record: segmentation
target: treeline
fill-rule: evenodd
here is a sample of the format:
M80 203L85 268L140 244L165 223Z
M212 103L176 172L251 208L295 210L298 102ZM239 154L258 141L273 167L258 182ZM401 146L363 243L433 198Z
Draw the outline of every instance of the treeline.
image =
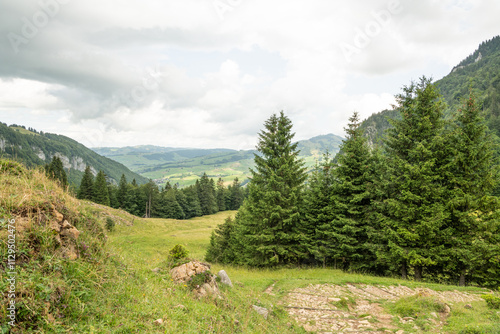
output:
M404 279L411 275L416 279L464 284L471 283L495 287L500 286L500 201L492 193L499 176L492 135L488 131L483 114L472 93L449 121L443 115L445 106L435 86L425 77L418 82L404 87L402 93L396 96L399 119L390 120L392 127L386 131L383 145L377 148L369 145L362 131L357 113L352 116L339 154L333 160L327 154L311 175L307 177L303 161L298 158L297 145L292 143L291 121L282 113L271 117L259 135L258 149L247 198L234 219L228 219L213 232L206 256L207 261L264 267L293 264L330 266L348 271L368 272L380 275L401 275Z
M108 182L105 173L101 171L94 177L91 168L87 167L84 173L77 195L79 199L91 200L96 203L122 209L137 216L146 217L181 219L188 219L194 217L213 214L219 211L232 210L237 210L243 202L245 193L237 177L230 186L226 187L220 177L217 184L205 174L193 185L180 189L167 183L164 187L159 187L151 180L146 184L138 185L134 179L130 184L123 174L118 185Z

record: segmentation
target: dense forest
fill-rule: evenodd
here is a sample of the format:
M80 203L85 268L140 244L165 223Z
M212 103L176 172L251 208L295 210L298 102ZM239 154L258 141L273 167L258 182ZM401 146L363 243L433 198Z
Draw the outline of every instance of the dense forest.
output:
M216 182L205 174L193 185L179 189L176 185L172 186L168 183L163 187L159 187L151 180L146 184L138 185L134 178L130 184L123 174L118 185L109 182L105 173L100 170L95 179L89 167L87 167L82 178L77 197L81 199L90 200L96 203L122 209L139 217L185 219L205 215L213 214L220 211L231 210L237 210L243 202L245 194L238 179L234 180L227 188L221 178ZM45 168L50 172L50 168Z
M471 89L450 117L445 117L448 110L435 84L425 77L402 88L402 93L396 96L395 119L388 120L390 126L384 132L380 145L370 145L356 112L350 119L340 153L333 159L327 155L308 178L296 146L292 141L291 122L284 114L274 115L266 122L260 134L252 177L248 187L248 196L234 219L228 219L213 232L206 256L207 261L264 267L283 265L313 265L330 266L348 271L366 272L382 275L399 275L404 278L412 276L416 279L461 284L476 284L494 287L500 286L500 200L493 194L499 175L495 141L486 124L485 114Z

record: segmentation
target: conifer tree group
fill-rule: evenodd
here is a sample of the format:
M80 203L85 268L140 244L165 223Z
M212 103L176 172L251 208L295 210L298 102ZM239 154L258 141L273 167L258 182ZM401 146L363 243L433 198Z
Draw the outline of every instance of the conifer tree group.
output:
M92 201L96 203L123 209L137 216L151 218L155 217L160 218L186 219L227 210L237 210L243 202L244 193L240 183L237 178L227 188L220 177L215 188L215 182L204 173L201 178L197 180L196 184L180 189L176 186L172 186L167 182L166 186L159 188L151 179L148 183L139 186L134 179L130 184L123 174L117 186L111 183L103 171L99 171L95 177L90 166L86 166L77 194L78 198Z
M207 261L266 267L287 264L300 264L330 266L344 270L368 272L385 275L413 276L415 280L437 279L464 285L468 282L494 287L500 287L500 202L492 193L498 185L498 163L494 155L494 143L472 90L451 121L444 118L444 104L436 88L426 77L405 87L396 98L396 110L401 114L401 119L391 120L392 128L388 129L381 147L370 147L360 127L359 115L354 113L346 130L347 136L334 160L327 154L307 177L296 144L292 143L291 120L282 113L269 117L259 135L255 165L248 188L248 196L234 219L228 219L212 233L206 256Z

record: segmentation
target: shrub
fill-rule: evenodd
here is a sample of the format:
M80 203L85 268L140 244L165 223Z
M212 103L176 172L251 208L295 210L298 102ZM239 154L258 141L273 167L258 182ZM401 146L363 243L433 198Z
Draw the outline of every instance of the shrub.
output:
M209 283L212 279L212 274L209 269L206 271L192 276L188 282L190 289L195 289L201 286L205 283Z
M107 216L105 227L106 225L106 229L110 232L114 230L115 224L115 223L112 218L108 217Z
M480 296L486 301L488 307L492 309L500 309L500 297L492 295L493 294L488 294Z
M189 255L189 252L183 245L177 244L169 251L169 258L172 260L179 260L185 258Z

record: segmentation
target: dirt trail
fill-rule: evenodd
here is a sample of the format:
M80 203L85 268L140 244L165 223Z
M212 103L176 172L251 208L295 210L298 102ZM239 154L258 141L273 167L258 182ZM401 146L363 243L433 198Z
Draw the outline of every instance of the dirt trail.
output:
M378 333L396 333L400 334L407 333L395 327L393 316L387 313L379 303L383 301L395 301L403 297L415 295L430 296L447 305L457 302L468 302L482 300L479 296L471 293L455 291L436 291L426 288L417 288L413 289L403 286L376 286L361 284L334 285L326 284L319 284L293 290L284 298L283 305L294 319L308 331L316 331L320 333ZM439 314L432 313L429 321L433 328L433 333L438 333L451 309L446 305L444 312ZM399 318L400 322L412 324L413 318ZM266 291L271 293L272 287Z

